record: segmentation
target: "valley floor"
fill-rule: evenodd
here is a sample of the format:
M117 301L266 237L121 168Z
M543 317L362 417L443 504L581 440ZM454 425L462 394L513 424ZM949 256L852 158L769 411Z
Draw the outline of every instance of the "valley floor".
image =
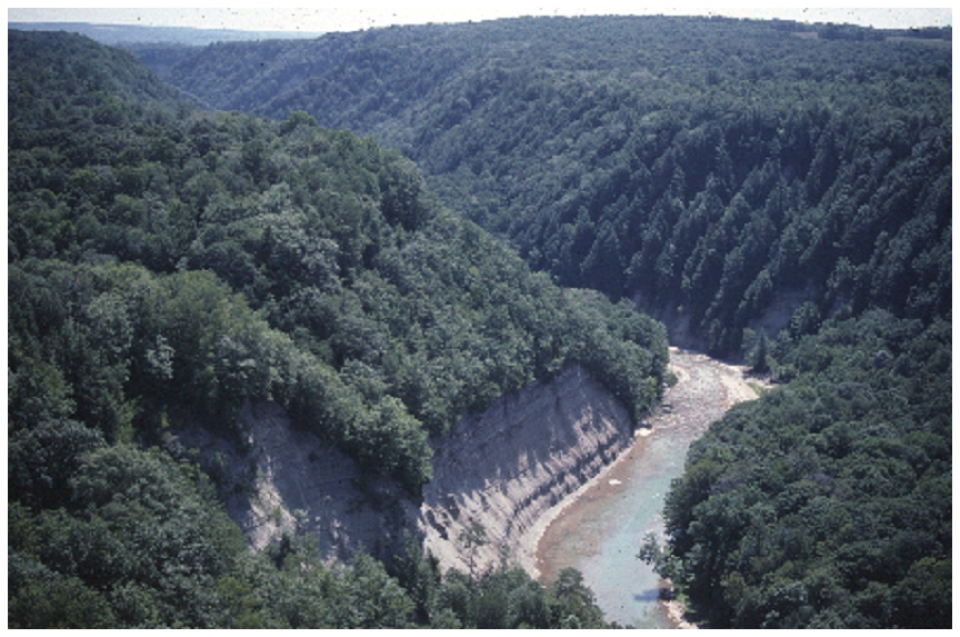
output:
M688 445L735 404L756 398L760 381L747 377L745 367L725 364L698 353L672 348L670 366L678 382L666 392L662 406L646 423L632 446L603 473L546 515L552 520L539 540L537 565L543 580L552 581L563 567L573 566L583 572L586 584L595 592L608 620L626 624L651 623L659 627L684 627L682 613L673 602L671 609L659 594L660 580L646 565L634 557L645 534L651 530L662 533L661 506L671 479L680 475Z

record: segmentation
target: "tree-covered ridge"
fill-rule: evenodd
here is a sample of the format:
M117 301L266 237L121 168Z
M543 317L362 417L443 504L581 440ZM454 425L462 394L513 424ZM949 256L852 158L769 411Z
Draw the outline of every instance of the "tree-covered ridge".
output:
M473 578L452 570L441 578L434 561L421 557L415 545L386 567L363 552L357 553L348 565L323 567L309 543L301 540L276 545L257 555L249 552L238 529L221 510L211 486L192 460L155 449L144 451L127 444L107 445L97 432L75 422L36 428L30 441L35 445L14 451L49 457L49 468L59 468L70 479L58 489L59 505L36 510L12 499L8 511L9 628L400 628L425 627L535 628L604 627L601 613L577 572L569 569L547 588L516 567L500 566Z
M170 81L219 108L239 108L281 119L294 109L309 112L323 124L370 133L419 162L445 203L510 239L534 268L550 271L561 284L598 288L614 298L629 296L650 310L689 319L691 332L714 353L736 353L744 332L790 292L813 302L824 318L849 303L855 314L870 306L929 321L950 306L951 64L949 47L882 37L876 31L790 23L678 18L511 19L482 24L397 28L327 36L311 42L217 45L200 51L174 68Z
M51 268L38 259L57 258L71 264L56 267L100 273L104 257L142 267L137 275L166 291L152 293L171 304L159 318L143 310L130 317L136 292L111 282L57 311L57 318L24 322L23 329L71 327L103 293L116 296L108 306L136 329L153 330L128 346L161 340L175 353L169 394L209 410L242 397L277 397L302 421L362 451L368 442L349 441L371 427L385 431L371 436L385 444L395 428L442 434L467 411L479 409L501 394L557 372L567 361L582 361L597 371L638 416L656 400L666 356L663 332L649 320L576 293L560 291L477 228L439 211L411 162L347 133L320 130L309 117L297 113L277 125L244 116L161 111L146 128L134 115L110 127L98 124L77 156L72 141L10 147L10 246L16 272ZM395 461L374 464L388 469L409 463L426 465L405 475L411 487L429 478L424 437L417 435ZM50 141L62 139L47 123L20 117L24 141L41 129ZM23 306L50 283L25 284ZM62 109L76 119L90 115L64 98ZM59 103L53 86L35 111ZM12 68L12 83L29 84L30 79ZM316 398L319 386L329 382L328 399ZM76 284L86 280L79 272L61 277ZM179 324L193 316L199 323L190 331ZM122 350L115 359L129 366L130 351ZM215 310L230 306L221 325ZM368 410L370 422L352 422ZM63 289L50 296L69 299Z
M768 393L755 403L736 407L690 448L684 475L672 485L664 511L669 542L663 554L648 544L644 551L688 598L691 606L711 627L942 628L951 626L952 526L951 379L950 324L940 319L925 327L919 320L897 319L887 312L871 311L856 319L830 323L817 334L800 337L787 351L782 344L772 348L794 379L789 386Z
M302 112L275 124L245 115L195 112L173 100L134 59L74 35L11 33L9 182L8 263L8 456L10 624L19 627L368 627L440 624L446 626L595 626L603 622L590 594L572 574L549 590L506 565L472 579L439 572L414 546L403 564L414 574L359 554L348 569L321 567L308 544L296 539L251 557L192 453L175 436L183 427L202 426L244 441L234 416L245 400L272 399L287 408L295 423L348 453L367 471L391 477L413 494L431 477L429 435L442 436L464 414L576 361L588 366L638 417L658 400L667 357L664 329L652 320L586 292L561 290L473 224L442 210L411 161L349 133L324 130Z
M151 111L161 108L175 108L188 102L181 92L162 82L128 52L106 47L91 49L84 39L62 33L28 33L8 30L8 108L10 144L16 146L41 145L52 140L39 137L48 129L61 135L66 127L75 135L83 135L100 126L111 126L128 119L143 118L146 126ZM41 88L46 91L48 99L36 92ZM56 100L70 100L69 107ZM72 118L68 121L61 121L62 116Z

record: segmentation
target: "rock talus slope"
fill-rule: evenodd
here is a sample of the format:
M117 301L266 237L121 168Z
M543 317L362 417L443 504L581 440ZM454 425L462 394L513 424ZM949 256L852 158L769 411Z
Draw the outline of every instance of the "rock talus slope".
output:
M240 526L252 550L260 551L287 534L312 536L324 562L347 561L359 548L383 560L399 549L402 531L415 517L418 503L406 497L392 480L367 476L352 459L319 438L294 426L282 406L268 401L245 404L238 415L244 439L243 445L196 428L179 435L183 445L200 448L202 458L214 458L212 471L225 497L228 515Z

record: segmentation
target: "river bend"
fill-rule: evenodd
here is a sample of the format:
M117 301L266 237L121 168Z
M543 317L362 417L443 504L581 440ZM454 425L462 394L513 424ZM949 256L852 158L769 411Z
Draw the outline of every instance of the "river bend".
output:
M681 475L689 443L699 437L734 404L756 398L756 393L744 379L743 368L722 363L701 354L670 348L670 368L679 381L666 392L658 413L648 419L633 444L596 483L563 509L544 532L537 549L537 566L544 581L552 581L563 567L573 566L583 573L585 582L594 592L607 620L642 628L668 628L676 625L658 599L660 579L648 566L635 557L644 536L649 532L663 533L662 507L671 480Z

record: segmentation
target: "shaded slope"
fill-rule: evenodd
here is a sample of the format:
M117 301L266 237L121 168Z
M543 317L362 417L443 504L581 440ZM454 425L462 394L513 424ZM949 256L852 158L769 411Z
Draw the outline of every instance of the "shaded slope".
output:
M789 351L777 352L798 376L789 386L764 394L758 401L735 408L690 447L683 477L671 486L664 511L669 551L659 557L660 572L677 583L709 627L944 628L951 626L952 516L951 389L950 323L937 321L925 328L919 321L898 319L885 312L871 311L856 319L830 323L818 334L804 337Z
M321 123L373 135L416 160L446 203L510 239L533 267L551 272L561 284L594 287L615 298L625 295L678 326L684 321L695 341L717 353L739 353L745 327L781 329L807 300L820 316L875 306L927 320L949 307L950 149L950 50L924 41L885 40L882 32L787 23L652 17L641 18L525 19L466 25L397 28L327 36L312 42L228 45L205 49L175 68L170 80L220 108L238 108L280 118L297 109L312 113Z
M278 421L281 406L294 424L282 433L321 450L315 458L339 463L365 497L362 484L380 480L414 500L431 477L432 437L440 440L464 416L537 379L548 380L574 361L593 371L634 419L658 400L667 353L662 325L588 292L562 290L530 269L500 241L440 208L411 161L349 133L324 130L303 113L275 123L240 114L202 113L167 101L168 92L136 59L73 34L13 34L10 39L11 120L18 127L9 144L9 376L10 624L19 627L401 627L409 625L601 625L601 617L582 585L555 594L509 566L470 582L467 600L520 589L545 615L501 608L471 616L451 609L446 586L464 590L455 571L442 580L414 542L402 556L410 570L400 584L381 563L358 550L348 566L323 567L312 544L291 532L253 556L223 512L223 500L260 486L255 469L235 480L225 468L226 455L200 453L183 442L217 436L237 445L271 444L273 432L258 430L244 407L265 404ZM297 478L265 487L268 496L251 512L256 524L290 522L276 495L302 490ZM258 458L268 474L304 459L277 457L268 450Z
M174 352L171 387L159 393L154 378L124 351L114 359L131 381L117 387L129 400L177 397L206 412L222 411L244 397L277 396L300 423L337 442L369 468L396 474L412 489L430 478L426 435L443 435L463 414L483 408L499 395L555 373L567 362L579 361L591 367L637 417L657 399L666 354L662 331L652 321L602 299L561 290L528 270L509 250L477 228L442 211L410 161L348 133L321 130L309 116L292 116L278 125L246 116L160 110L146 116L133 108L119 110L117 121L103 122L84 102L91 94L109 102L130 93L150 75L131 58L72 35L54 34L54 46L33 50L34 40L25 34L12 40L55 66L64 52L72 51L70 64L97 68L98 55L120 60L115 80L72 84L51 74L32 74L30 66L12 68L11 80L36 107L15 103L16 116L24 119L23 135L11 140L11 241L14 270L29 278L44 270L90 271L110 282L114 270L100 265L109 259L132 264L138 276L163 289L164 308L150 326L134 324L134 348L152 352L161 338ZM175 330L180 313L214 311L208 324ZM25 111L58 113L56 126L27 119ZM97 293L136 294L130 289L98 283ZM90 301L85 299L49 324L58 326ZM215 310L219 297L233 309L218 320ZM131 301L124 299L117 311L128 313ZM58 257L64 264L38 262Z

